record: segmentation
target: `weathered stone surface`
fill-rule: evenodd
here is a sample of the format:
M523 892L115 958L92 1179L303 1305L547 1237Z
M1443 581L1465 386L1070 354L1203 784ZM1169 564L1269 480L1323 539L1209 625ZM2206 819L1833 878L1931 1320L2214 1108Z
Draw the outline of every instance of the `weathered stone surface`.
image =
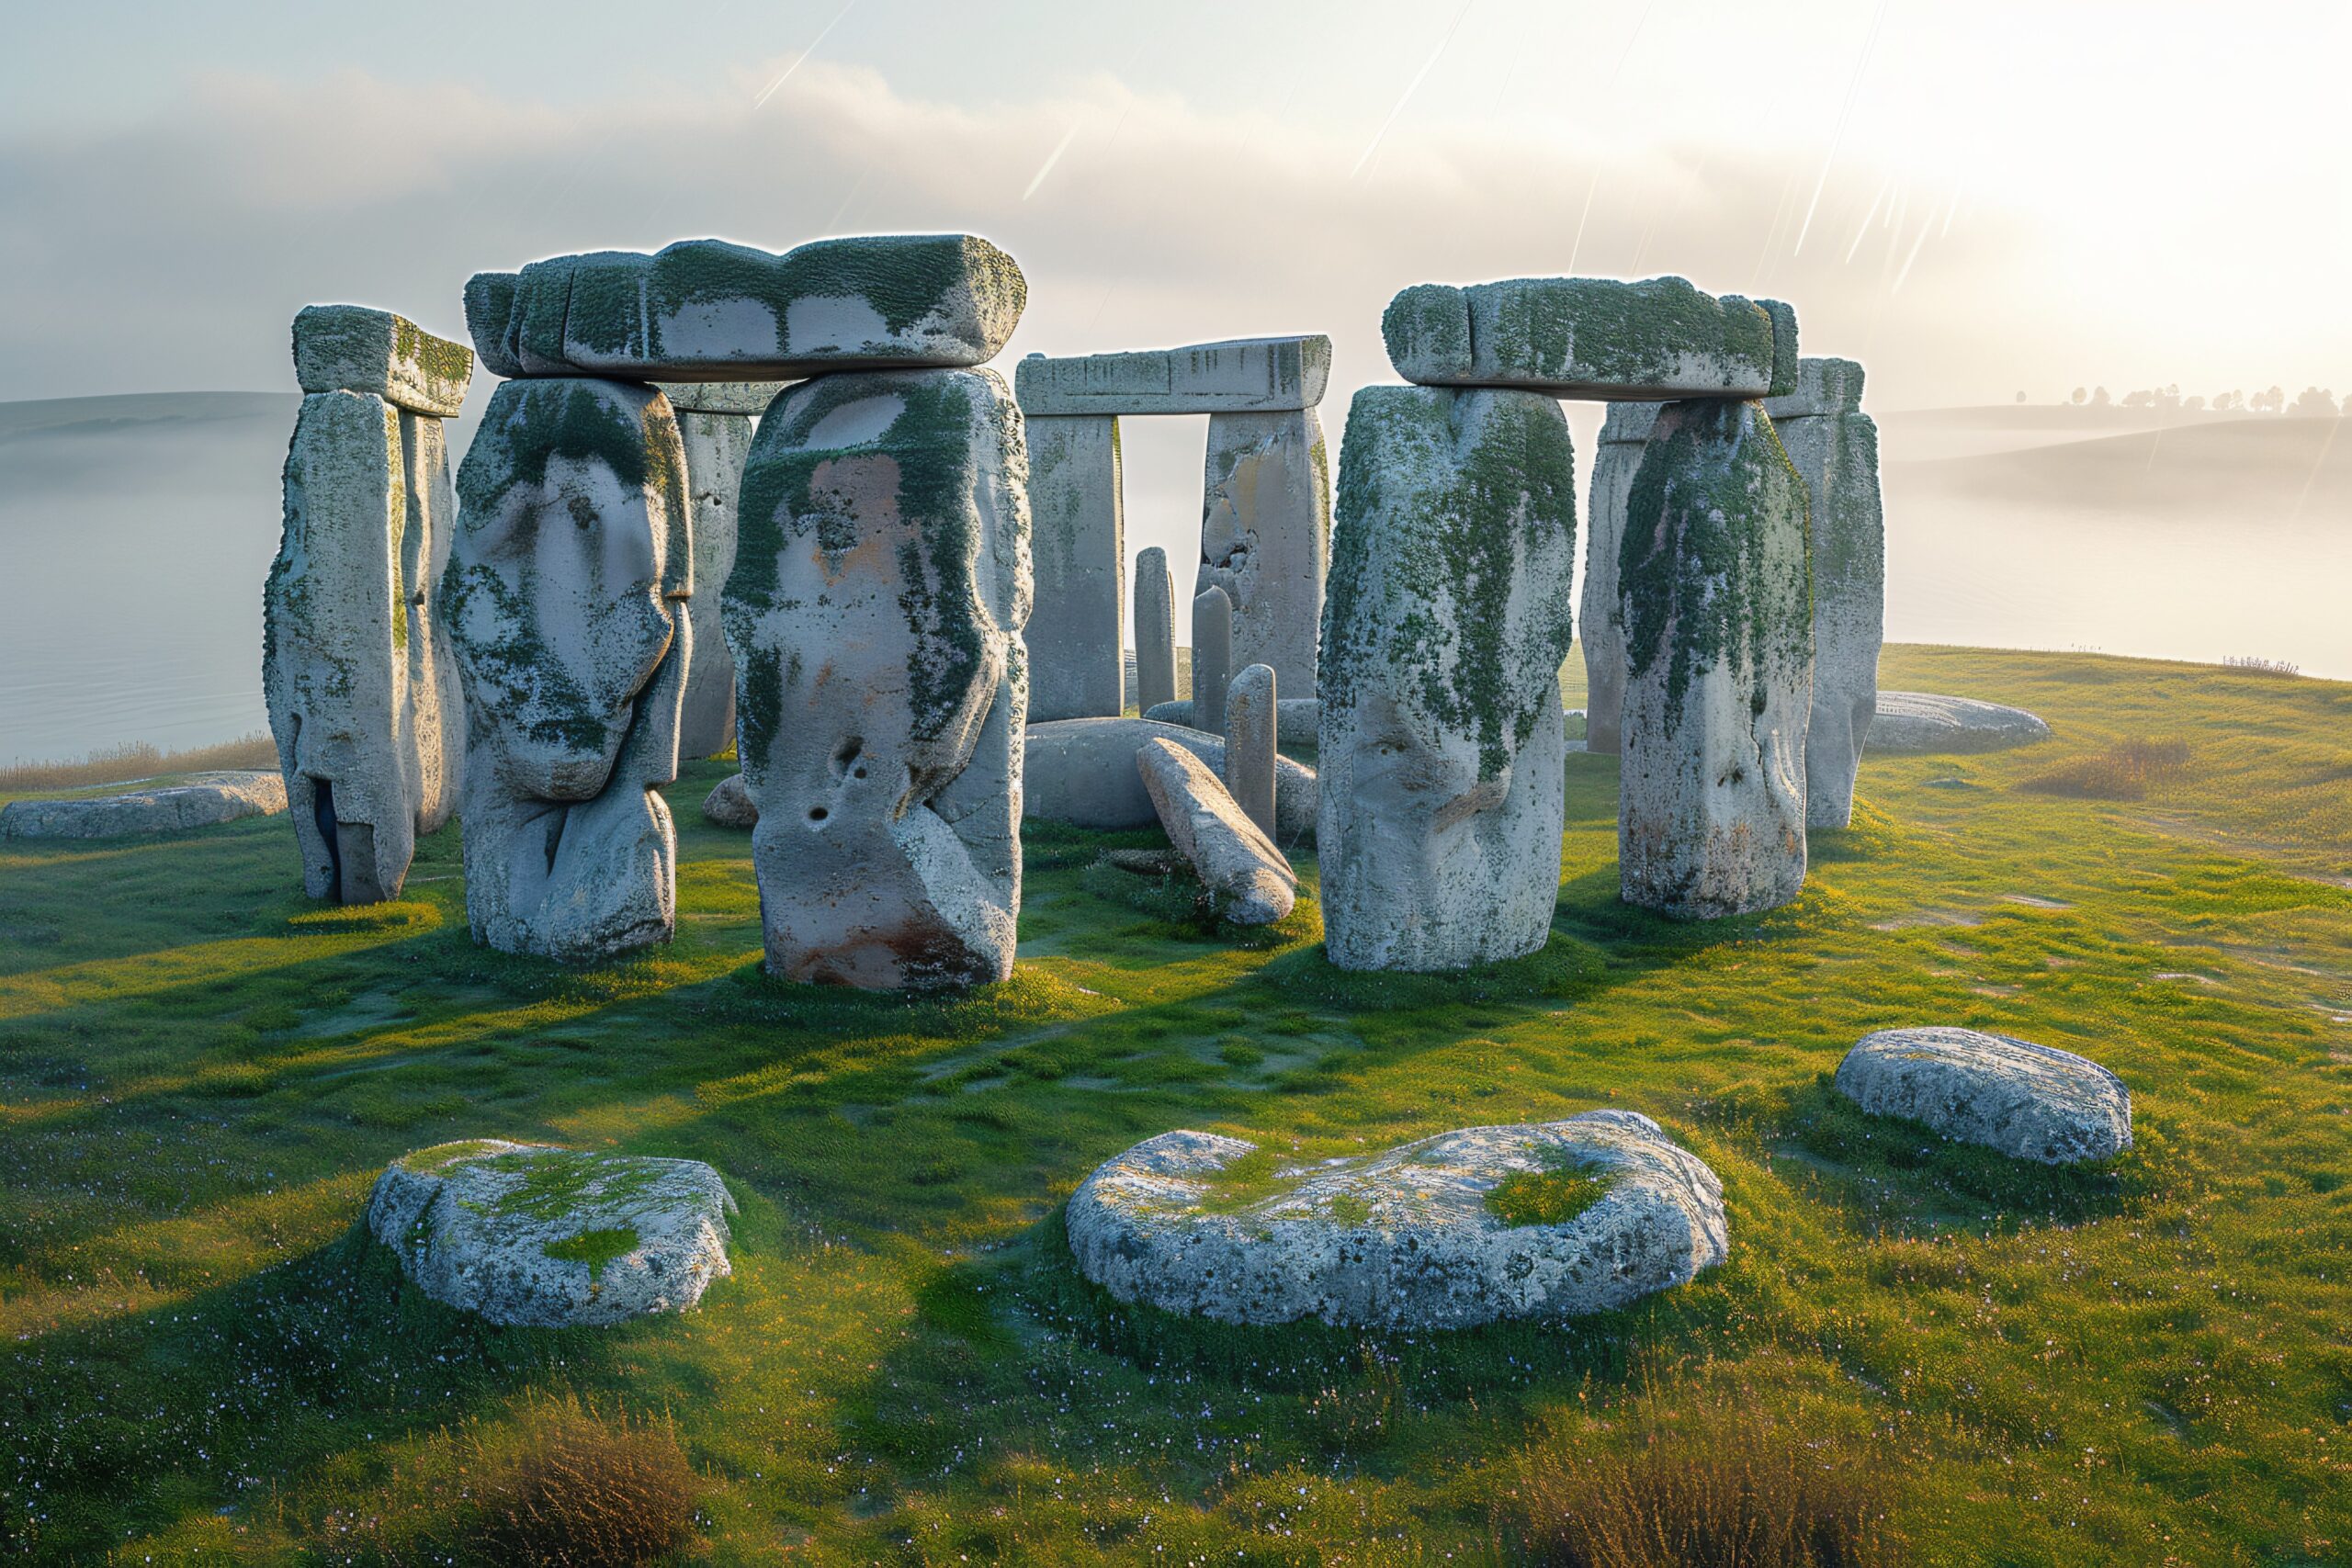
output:
M1771 418L1792 464L1805 481L1809 504L1813 599L1814 677L1805 749L1808 828L1843 829L1850 822L1855 777L1877 701L1877 666L1883 637L1884 591L1884 529L1876 425L1869 416L1849 408L1860 396L1864 371L1853 361L1810 358L1801 362L1799 396L1769 400L1791 412Z
M1354 396L1342 450L1340 515L1322 629L1318 837L1328 956L1341 968L1442 970L1519 956L1544 944L1557 896L1566 745L1556 674L1571 643L1575 523L1574 457L1566 419L1553 399L1530 392L1370 386Z
M818 241L780 254L715 240L681 241L654 254L603 251L534 263L517 275L478 274L467 291L468 323L486 367L502 375L605 375L666 381L780 381L839 371L894 367L978 366L994 356L1016 325L1025 304L1025 281L1011 255L977 235L875 235Z
M1231 599L1222 588L1212 585L1196 593L1193 605L1192 680L1193 710L1199 728L1222 736L1225 727L1225 705L1228 693L1233 654Z
M177 784L145 787L107 795L56 799L19 799L0 808L0 839L80 839L176 833L258 815L272 815L288 809L284 784L280 774L260 771L232 771L192 774Z
M1243 925L1271 924L1286 917L1295 906L1296 877L1285 859L1261 829L1252 822L1214 772L1186 747L1166 738L1147 740L1136 754L1136 766L1172 845L1194 867L1221 918Z
M741 773L727 776L706 795L702 809L706 818L719 826L749 829L756 824L758 818L757 808L751 800Z
M1195 728L1138 718L1069 720L1029 726L1024 739L1023 817L1091 829L1118 829L1152 827L1159 818L1136 771L1135 757L1144 744L1154 739L1168 739L1189 750L1214 772L1223 773L1226 744L1221 738ZM1272 837L1279 847L1292 848L1314 835L1319 792L1316 772L1288 759L1276 759L1276 820Z
M1972 699L1931 694L1879 691L1866 746L1872 754L1959 753L2001 750L2047 740L2052 733L2045 721L2025 710Z
M601 1325L695 1307L711 1282L730 1275L729 1215L736 1207L717 1170L700 1161L635 1156L488 1139L435 1145L396 1159L377 1180L367 1210L369 1234L395 1253L410 1280L433 1299L503 1325L556 1326Z
M1321 401L1328 384L1331 351L1329 337L1315 334L1294 337L1238 340L1170 349L1053 357L1032 354L1016 369L1016 394L1025 416L1221 413L1310 410Z
M1200 559L1194 589L1221 588L1231 604L1231 668L1260 662L1273 668L1284 689L1303 696L1316 693L1317 635L1328 566L1332 498L1329 457L1319 415L1311 408L1292 413L1212 414L1207 436Z
M1946 1137L1992 1147L2013 1157L2052 1164L2103 1159L2132 1145L2131 1092L2117 1076L2080 1055L1963 1028L1932 1026L1882 1031L1864 1037L1842 1060L1836 1076L1836 1088L1870 1114L1901 1117L1924 1123Z
M1810 703L1812 656L1804 489L1768 418L1755 403L1687 400L1661 410L1633 484L1620 559L1620 592L1627 651L1620 796L1621 897L1627 902L1681 919L1716 918L1773 908L1797 897L1806 872L1804 738Z
M1277 677L1266 664L1251 664L1236 676L1229 686L1227 715L1227 752L1222 775L1227 789L1247 817L1265 834L1275 831L1275 761L1277 754Z
M1176 698L1176 669L1173 619L1173 586L1165 550L1154 546L1140 552L1136 562L1134 634L1136 641L1135 666L1138 712Z
M440 420L399 410L373 393L325 392L304 397L285 465L282 541L264 590L264 689L311 897L363 904L398 897L419 835L440 828L451 812L462 767L447 732L463 720L445 631L434 604L456 516Z
M692 542L684 448L670 403L652 389L581 378L508 381L495 391L458 476L463 512L440 602L466 687L468 746L463 810L467 905L475 939L500 949L573 961L601 958L670 938L674 921L674 840L668 808L655 788L676 778L682 690L692 661Z
M306 394L347 391L372 395L412 412L435 417L453 417L460 412L472 373L474 355L467 346L432 334L392 312L353 305L311 305L299 311L293 325L293 354L299 384Z
M1020 413L995 373L929 370L830 375L794 389L762 421L743 484L737 563L726 587L724 621L739 668L739 729L746 784L761 817L752 837L769 970L789 979L898 989L1001 980L1011 975L1019 902L1022 749L1028 689L1023 639L1032 585L1026 459Z
M1615 754L1621 750L1622 713L1625 675L1624 632L1618 587L1618 563L1627 503L1642 452L1662 402L1619 402L1611 404L1601 430L1590 482L1585 558L1577 628L1587 671L1586 750L1596 753Z
M1027 417L1035 604L1025 635L1029 660L1031 714L1036 721L1120 715L1123 705L1125 526L1118 422L1110 416L1058 417Z
M1318 740L1320 705L1318 698L1279 697L1276 704L1276 743L1286 746L1315 747ZM1193 705L1189 698L1153 705L1143 711L1142 717L1168 724L1191 727Z
M1703 294L1678 276L1631 283L1596 278L1521 278L1471 286L1416 285L1398 293L1384 315L1383 331L1392 365L1407 380L1426 385L1516 387L1559 397L1639 400L1705 397L1754 398L1776 391L1776 373L1786 376L1796 368L1793 314L1784 305Z
M655 382L656 388L665 393L677 413L741 414L757 418L786 389L786 383L775 381L750 382Z
M695 412L676 415L685 459L693 554L693 579L701 590L684 604L693 630L692 658L686 672L680 723L680 756L697 759L719 753L734 744L735 667L720 625L720 590L732 568L737 547L737 506L742 474L754 432L754 419L740 413Z
M1230 1323L1272 1325L1314 1318L1335 1325L1410 1330L1468 1327L1506 1319L1555 1318L1610 1310L1688 1280L1728 1254L1720 1182L1710 1169L1638 1112L1599 1110L1557 1122L1449 1132L1367 1156L1283 1168L1270 1195L1220 1194L1217 1173L1258 1149L1248 1141L1186 1130L1159 1134L1100 1167L1072 1196L1066 1213L1069 1240L1081 1271L1119 1299ZM1510 1224L1488 1201L1498 1188L1580 1176L1600 1189L1589 1205L1558 1223Z

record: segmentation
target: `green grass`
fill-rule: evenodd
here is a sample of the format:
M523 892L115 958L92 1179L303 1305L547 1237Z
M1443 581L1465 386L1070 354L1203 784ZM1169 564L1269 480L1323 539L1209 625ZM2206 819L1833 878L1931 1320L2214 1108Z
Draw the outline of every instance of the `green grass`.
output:
M1854 829L1818 836L1804 897L1768 916L1676 926L1616 902L1613 762L1572 756L1555 936L1540 954L1459 976L1342 976L1321 960L1312 859L1288 921L1236 934L1096 858L1153 836L1033 832L1020 966L1008 985L955 998L795 990L763 977L748 843L695 809L726 766L696 764L672 792L681 833L679 940L662 952L588 973L479 951L467 940L456 829L427 839L401 902L349 910L308 903L283 817L170 840L0 849L0 1551L63 1562L425 1561L385 1540L458 1540L464 1454L517 1442L552 1403L662 1415L698 1477L688 1562L1514 1562L1522 1538L1510 1495L1561 1447L1606 1455L1730 1401L1763 1432L1849 1444L1883 1465L1913 1559L1930 1563L2326 1563L2352 1543L2352 685L2086 657L1891 648L1884 683L2022 704L2052 721L2056 741L2016 753L1870 761ZM1724 1266L1623 1313L1433 1337L1228 1327L1115 1304L1070 1268L1057 1205L1095 1164L1144 1136L1183 1125L1245 1135L1282 1160L1371 1150L1456 1126L1556 1118L1604 1105L1650 1113L1723 1177L1732 1249ZM497 1329L425 1301L354 1224L383 1164L420 1146L491 1136L711 1161L741 1201L735 1271L692 1314L608 1330ZM2103 1170L2030 1170L1842 1110L1821 1078L1864 1032L1930 1021L1992 1030L2097 1055L2132 1086L2141 1145ZM2190 759L2128 802L2052 796L2018 786L2075 758L2177 739Z

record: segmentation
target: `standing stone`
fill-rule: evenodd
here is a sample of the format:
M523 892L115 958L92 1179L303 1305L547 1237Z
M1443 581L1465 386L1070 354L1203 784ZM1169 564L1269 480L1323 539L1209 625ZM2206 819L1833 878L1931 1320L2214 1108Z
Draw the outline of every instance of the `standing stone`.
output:
M683 687L692 659L692 548L685 453L671 403L654 389L584 378L513 380L499 386L458 473L462 517L440 600L465 683L468 715L464 852L469 917L476 940L501 950L576 961L606 957L670 938L675 915L674 835L659 786L675 780Z
M1029 416L1025 422L1029 458L1035 604L1025 637L1031 671L1030 713L1034 721L1119 716L1124 706L1122 571L1125 556L1119 424L1114 416Z
M1158 703L1176 700L1176 667L1173 620L1173 586L1165 551L1157 546L1143 550L1136 558L1134 592L1137 712L1143 714Z
M1223 735L1226 724L1225 713L1233 650L1231 600L1223 589L1212 585L1197 594L1193 600L1192 679L1194 725L1204 731Z
M1031 594L1026 458L1020 412L994 372L932 370L829 374L790 390L761 423L743 480L737 562L727 584L723 619L738 668L739 728L746 785L760 815L752 840L769 971L788 979L897 989L1002 980L1011 975L1020 890L1019 825L1027 682L1023 637Z
M1224 781L1234 800L1261 832L1271 837L1275 831L1275 761L1277 753L1277 675L1270 666L1256 662L1243 670L1230 683L1227 704Z
M1798 391L1764 405L1808 491L1813 590L1814 683L1805 749L1808 828L1843 829L1850 823L1856 772L1877 707L1877 664L1883 639L1884 589L1884 525L1875 423L1859 409L1864 373L1860 364L1839 358L1807 358L1801 360Z
M1544 944L1557 896L1566 747L1556 675L1571 644L1575 476L1569 431L1557 401L1545 395L1508 390L1369 387L1355 394L1341 455L1340 503L1322 634L1319 847L1328 956L1344 969L1445 970L1519 956Z
M737 547L736 506L742 473L754 432L754 420L745 413L679 411L677 420L685 459L695 579L705 591L685 603L694 635L692 661L686 671L678 744L682 758L702 759L722 751L734 743L734 665L719 626L719 586L731 570Z
M1627 646L1620 817L1621 897L1627 902L1681 919L1717 918L1774 908L1797 897L1806 872L1804 731L1811 694L1812 642L1804 488L1760 404L1715 400L1672 402L1660 412L1632 487L1620 559L1620 589Z
M1011 256L983 238L965 234L844 237L814 242L780 254L715 240L681 241L655 254L605 252L550 258L512 274L476 274L465 290L468 324L486 368L503 377L603 375L666 381L789 380L835 371L896 367L968 367L990 360L1012 333L1026 303L1025 279Z
M1233 605L1233 658L1237 663L1272 666L1286 691L1308 696L1316 691L1317 637L1328 567L1331 502L1328 448L1315 408L1285 412L1211 414L1207 439L1200 561L1195 588L1222 587Z
M1625 674L1623 626L1618 591L1617 569L1626 505L1645 444L1662 403L1618 402L1610 405L1601 431L1590 482L1585 561L1578 624L1587 673L1587 750L1613 755L1621 750L1621 718Z
M1470 286L1415 285L1396 295L1383 317L1384 340L1394 367L1407 380L1424 385L1514 387L1562 397L1644 401L1691 397L1760 397L1795 390L1797 336L1793 311L1783 303L1705 295L1683 279L1670 276L1633 282L1581 277L1520 278Z

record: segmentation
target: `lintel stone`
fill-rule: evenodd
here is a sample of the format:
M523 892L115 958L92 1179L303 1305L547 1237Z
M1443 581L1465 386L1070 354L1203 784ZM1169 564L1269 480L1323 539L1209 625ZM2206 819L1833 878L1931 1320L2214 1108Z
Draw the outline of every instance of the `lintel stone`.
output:
M306 306L294 319L293 354L299 384L305 394L348 391L377 396L399 409L439 418L459 414L473 370L474 355L466 345L432 334L393 312L356 305L325 304Z
M1168 349L1053 357L1033 354L1019 363L1015 393L1025 415L1122 414L1172 414L1296 411L1318 405L1329 384L1331 341L1321 333L1296 336L1236 340Z

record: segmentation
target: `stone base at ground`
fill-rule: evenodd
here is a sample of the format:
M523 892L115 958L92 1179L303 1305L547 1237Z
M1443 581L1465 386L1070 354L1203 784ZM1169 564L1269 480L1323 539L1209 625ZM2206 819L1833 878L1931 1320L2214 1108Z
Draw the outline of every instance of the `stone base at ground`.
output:
M1879 691L1866 746L1868 754L1956 753L1996 750L2036 743L2052 738L2050 727L2040 717L2025 710L1967 698L1919 693Z
M1148 740L1136 753L1136 767L1172 845L1192 865L1209 892L1214 908L1221 918L1243 925L1271 924L1286 917L1295 906L1296 877L1287 861L1251 820L1212 770L1183 746L1169 739Z
M1136 769L1135 758L1144 744L1155 739L1168 739L1184 746L1221 777L1224 766L1224 740L1219 737L1182 726L1136 718L1061 720L1027 727L1024 745L1023 818L1102 830L1157 826L1159 818ZM1276 844L1293 848L1314 833L1318 800L1317 773L1286 758L1276 759Z
M1248 1186L1219 1192L1218 1173L1258 1148L1242 1140L1185 1130L1158 1135L1097 1168L1069 1201L1069 1240L1081 1271L1119 1299L1230 1323L1269 1325L1315 1318L1335 1325L1411 1330L1471 1326L1504 1319L1555 1318L1618 1308L1653 1292L1685 1282L1725 1258L1729 1242L1718 1178L1645 1115L1601 1110L1550 1123L1476 1128L1441 1134L1367 1156L1278 1170L1270 1193ZM1489 1196L1582 1176L1555 1223L1508 1223L1525 1214Z
M2013 1157L2052 1164L2103 1159L2132 1145L2130 1089L2114 1074L2080 1055L1958 1027L1924 1027L1881 1031L1864 1038L1841 1061L1835 1087L1867 1112L1919 1122L1948 1138L1989 1146Z
M728 1218L736 1207L717 1170L699 1161L632 1156L477 1139L426 1148L395 1161L376 1182L366 1214L368 1232L397 1255L407 1276L433 1299L503 1325L553 1326L600 1325L695 1306L711 1281L730 1275Z
M276 815L288 809L282 776L274 772L231 771L191 775L175 784L153 786L109 795L46 800L17 800L0 808L0 839L79 839L177 833L259 815Z

